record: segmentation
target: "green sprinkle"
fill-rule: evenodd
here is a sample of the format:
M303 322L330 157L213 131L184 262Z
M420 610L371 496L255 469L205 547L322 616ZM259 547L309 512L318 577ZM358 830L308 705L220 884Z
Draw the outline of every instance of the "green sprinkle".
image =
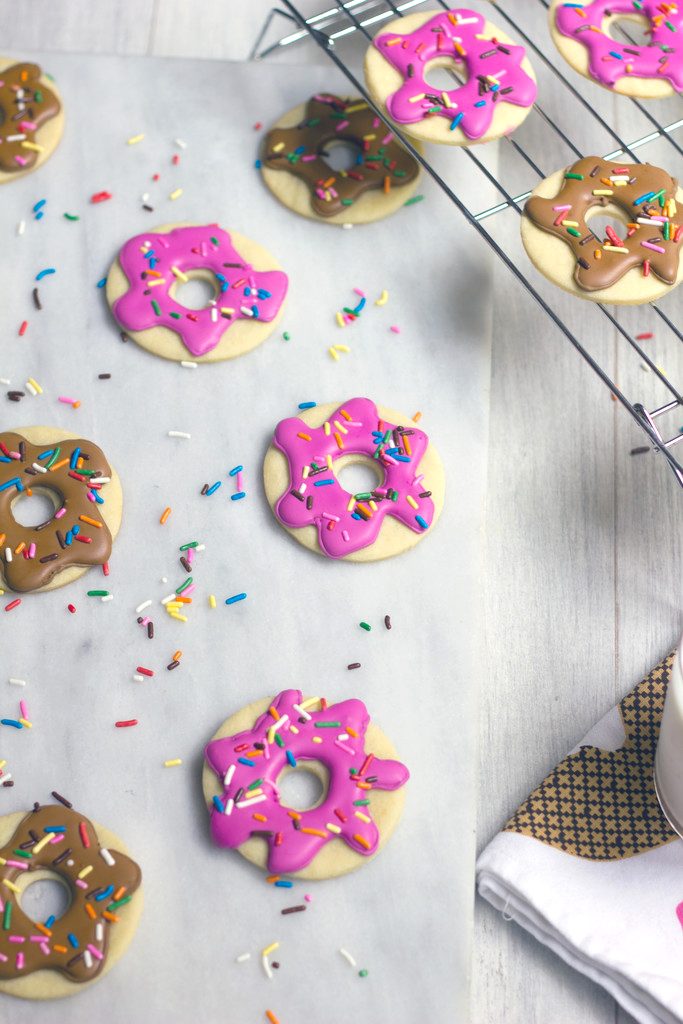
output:
M309 127L313 127L319 124L321 120L320 118L311 118L307 123Z
M425 196L421 194L412 197L407 200L403 205L405 206L409 206L424 200Z
M61 450L60 447L56 447L51 458L45 467L48 469L53 465L58 458Z
M367 623L363 621L362 620L359 624L361 628L369 632L369 630L370 632L372 627Z
M33 855L28 851L23 850L19 849L16 849L12 852L16 855L22 857L26 859L31 859Z
M127 903L132 899L132 895L130 894L124 896L120 899L111 903L107 906L107 910L111 912L117 909L121 906Z
M217 238L212 236L211 235L210 240L214 245L219 246L219 242Z
M159 304L155 301L157 300L152 300L151 303L153 309L156 315L159 316L161 315L161 310Z
M406 175L406 171L398 170L393 171L395 177L405 177Z
M191 548L196 548L199 542L193 541L180 546L179 551L185 551Z
M370 804L370 800L368 799L360 799L362 800L357 800L353 802L354 807L355 806L366 806Z
M290 336L289 332L285 332L287 331L283 332L283 339L284 341L288 341L290 340Z
M176 589L175 593L179 595L192 584L193 580L193 576L188 576L188 578Z
M340 728L342 723L338 721L334 721L320 722L316 721L314 724L315 727L320 728Z
M569 172L564 175L565 179L584 180L584 175Z
M9 930L10 926L12 911L12 903L8 901L6 902L3 918L3 927L5 930Z
M390 495L390 499L395 502L398 500L399 494L397 491L393 490L392 491Z
M281 737L279 733L275 733L275 741L277 745L281 748L284 748L284 742Z
M566 230L567 232L575 237L581 237L581 233L578 229L571 227L567 227Z
M374 497L371 492L365 492L363 493L359 493L354 495L355 500L370 500Z
M70 214L65 212L63 215L65 219L69 220L70 221L77 221L81 218L77 215Z
M35 102L40 103L44 102L43 101L43 95L41 91L37 89L34 93L34 98Z
M172 318L177 319L181 319L181 314L180 314L176 312L170 312L169 314Z
M87 596L99 597L108 596L109 592L106 590L91 590L87 592Z
M672 32L676 32L676 29L674 25L669 21L665 21L664 23L668 29L672 31Z
M264 779L260 778L251 783L247 788L247 790L251 790L256 788L263 783Z
M353 205L353 200L349 199L343 199L340 201L341 205L348 206Z
M366 969L362 969L357 973L359 973L359 977L364 978L368 976L368 970Z

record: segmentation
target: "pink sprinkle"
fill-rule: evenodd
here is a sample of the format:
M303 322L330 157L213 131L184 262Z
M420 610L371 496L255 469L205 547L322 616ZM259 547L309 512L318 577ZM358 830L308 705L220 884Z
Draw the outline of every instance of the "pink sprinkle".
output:
M63 517L66 513L66 507L62 507L55 513L54 517L55 519L59 519Z
M47 942L43 942L40 946L41 951L44 955L49 956L51 951L49 946Z
M28 552L28 558L31 559L35 556L36 550L36 546L34 542L32 542L29 547Z
M152 620L148 617L144 617L141 622L141 626L145 626Z
M8 860L6 865L22 870L28 870L29 866L27 863L18 861Z
M20 131L37 131L37 124L34 122L26 120L22 120L19 124Z
M313 898L311 894L304 894L304 900L309 903L313 901Z
M102 952L96 947L92 944L88 944L87 948L92 954L96 959L100 961L104 959Z
M311 154L309 155L305 155L301 157L301 162L309 162L313 161L317 158L317 154Z
M343 530L342 533L342 537L345 542L348 542L350 538L349 539L349 534L347 530Z
M16 968L19 970L23 969L25 960L23 952L18 952L16 958Z
M346 752L352 755L355 755L355 750L351 747L338 739L335 739L334 743Z
M388 144L393 140L394 136L392 132L389 132L382 140L382 145L386 145Z
M336 522L340 522L340 517L323 511L321 514L322 518Z
M192 583L194 584L191 584L186 588L182 591L182 596L186 596L191 594L192 593L193 593L196 588L196 584Z
M662 247L645 241L640 243L642 247L643 246L653 251L658 252L663 254L667 251Z
M50 845L54 845L59 843L63 841L65 837L65 833L55 833L51 841Z
M96 499L93 494L89 491L87 493L87 499L92 503L96 503Z
M239 492L243 490L243 476L241 471L236 474L236 490Z
M58 401L65 404L73 405L76 400L65 396L59 396Z
M15 155L14 160L21 166L25 166L27 162L27 160L19 155ZM22 965L23 967L23 963L22 961Z
M84 879L77 879L76 878L75 883L79 888L86 889L89 887Z
M373 119L372 128L376 128L380 127L381 121L376 115Z
M553 206L553 210L556 211L566 211L571 209L571 204L567 204L563 205L559 205Z
M383 460L390 464L396 464L396 460L385 452L383 452L382 455Z
M364 292L360 289L358 288L354 288L353 290L355 294L356 294L363 298L366 297Z
M8 961L8 957L5 955L1 953L0 954L0 962L5 963Z
M8 941L17 944L21 944L25 942L25 937L17 935L8 935Z
M677 905L676 910L676 914L682 927L683 925L683 901Z
M29 937L30 941L36 943L34 942L42 943L46 940L44 935L33 935Z
M21 712L21 716L26 719L30 718L28 714L27 706L24 700L21 700L19 704Z
M326 198L324 190L320 188L316 188L316 194L320 199L324 199Z
M350 122L348 120L344 120L340 122L339 123L336 128L336 131L339 132L343 130L348 126Z
M394 325L390 326L390 329L393 333L398 334L400 333L400 329L397 325Z

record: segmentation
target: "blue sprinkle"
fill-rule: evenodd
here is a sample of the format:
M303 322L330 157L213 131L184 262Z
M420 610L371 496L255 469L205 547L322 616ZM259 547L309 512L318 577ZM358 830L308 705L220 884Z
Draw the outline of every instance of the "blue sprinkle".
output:
M450 124L449 129L452 131L456 129L463 119L465 113L461 112L456 115L456 116Z
M18 729L23 729L23 724L15 720L9 719L0 719L0 724L4 725L11 726Z
M46 276L57 273L55 268L46 268L41 271L37 274L35 279L37 282L41 280Z
M362 517L357 513L355 512L351 514L351 517L355 519L356 520L361 520Z
M79 943L77 937L72 933L68 933L67 936L68 939L73 948L79 948Z
M22 492L24 491L24 487L19 479L16 484L16 487L17 491Z
M279 880L274 883L275 887L293 888L293 882L286 880Z
M0 485L0 491L5 490L15 485L19 489L21 482L19 477L16 477Z
M214 806L219 813L224 814L224 807L221 801L217 795L213 795L213 802Z
M65 544L66 546L70 546L72 544L73 540L73 536L72 531L68 531L65 536L64 541L65 539Z
M305 147L302 145L298 146L300 147L295 148L293 152L296 154L301 154L301 153L305 152Z
M54 915L50 915L46 921L44 923L45 927L50 928L51 928L55 921L55 917Z
M316 487L329 485L333 485L335 481L332 479L327 479L323 480L314 482L314 486Z
M262 165L260 158L255 161L255 167L256 169L260 169Z
M655 197L655 192L647 192L633 201L633 205L637 206L646 201L648 201Z
M80 526L76 523L72 528L71 532L72 532L73 536L77 536L80 532Z
M385 449L385 454L390 455L395 455L400 452L400 449L396 447L388 449Z
M486 101L484 100L480 100L474 104L475 108L480 108L486 106Z
M286 752L286 757L288 762L291 767L295 768L297 765L296 759L289 748Z
M107 279L108 278L104 277L98 281L96 287L99 289L103 289L107 282Z
M305 402L299 403L298 407L300 410L304 410L308 409L315 408L318 403L311 401L309 402Z
M36 213L46 204L46 199L40 199L33 207L33 212Z
M7 463L11 463L13 460L4 456L0 456L0 462Z
M96 503L100 504L104 504L104 499L96 492L90 489L89 493L94 499Z
M232 477L236 476L238 473L243 471L243 465L239 465L234 467L229 471L229 476Z
M35 219L38 220L42 219L42 218L44 215L42 211L36 214Z
M66 831L66 826L47 826L43 828L45 833L62 833Z
M257 294L258 298L262 300L272 297L272 293L264 289L258 289Z
M247 595L246 593L242 593L233 596L225 600L225 604L229 605L246 599Z
M222 294L228 290L229 286L230 286L228 281L223 281L220 286L220 290L221 294Z
M395 455L394 458L398 461L408 463L411 461L410 457L403 455Z
M415 518L419 525L424 529L428 529L428 525L429 525L422 516L418 514Z
M242 491L240 491L231 495L231 499L232 501L236 501L246 497L246 492Z
M255 766L255 762L245 757L240 756L237 760L240 763L246 766L251 767Z
M79 457L81 453L80 447L76 447L73 452L70 461L70 469L75 470L77 463Z
M101 901L107 898L114 893L114 886L110 884L100 893L95 896L95 901Z
M227 280L225 276L221 273L215 271L215 275L217 279L221 281L225 281Z
M617 52L615 51L609 51L609 55L610 55L617 59L623 60L623 56Z
M252 305L251 309L254 317L256 320L259 316L259 310L257 306L256 305Z
M54 449L53 449L45 451L38 456L38 460L41 460L48 457L52 455L54 451Z
M358 314L359 313L361 312L364 307L366 303L366 299L364 296L359 302L357 306L354 309L354 313Z
M154 258L155 252L154 250L150 248L143 254L145 259L150 259Z
M212 495L221 485L222 481L218 481L212 485L206 492L206 496Z

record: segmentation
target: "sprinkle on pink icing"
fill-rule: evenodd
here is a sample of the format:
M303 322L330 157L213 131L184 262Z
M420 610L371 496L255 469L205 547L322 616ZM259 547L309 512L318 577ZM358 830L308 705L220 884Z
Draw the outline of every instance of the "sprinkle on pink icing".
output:
M338 838L360 854L369 856L377 850L379 839L378 829L371 817L372 789L395 790L404 785L409 776L407 768L398 761L377 758L365 752L365 735L370 720L365 705L354 698L316 711L301 709L302 693L296 690L285 690L273 700L274 716L268 711L256 720L253 729L208 743L205 753L207 763L223 782L226 778L221 803L230 813L221 813L214 804L211 809L211 834L219 846L237 848L256 832L262 834L269 846L268 869L276 873L291 873L305 868L328 841ZM309 810L294 813L280 804L277 783L280 773L291 764L287 752L295 763L315 760L322 763L329 772L329 787L323 803ZM262 780L254 791L261 790L265 797L252 804L248 787L257 780ZM266 818L265 822L253 817L254 811ZM281 748L274 737L279 736L284 744ZM370 788L362 788L359 783L368 783ZM369 799L368 805L357 803ZM340 723L332 726L321 723Z
M129 282L129 290L113 304L113 312L120 325L129 331L142 331L158 326L166 327L177 333L190 353L195 356L202 356L214 349L230 326L238 320L255 319L269 322L275 319L287 292L288 278L281 270L257 271L245 262L232 244L229 233L216 224L175 228L167 233L144 233L129 239L120 251L119 262ZM216 276L220 292L216 304L203 309L191 310L175 301L169 291L177 282L173 267L183 273L200 269L208 270ZM148 275L150 270L162 276ZM160 308L158 315L153 302ZM149 284L161 280L161 285ZM230 313L220 311L230 309Z
M442 116L451 120L451 128L460 128L469 139L480 139L489 128L497 105L503 102L527 108L534 103L537 91L535 81L520 67L525 55L524 47L498 42L495 37L482 36L486 18L470 9L454 9L437 15L410 34L386 33L375 38L374 45L384 57L404 78L403 84L387 100L387 110L395 121L402 124L414 123L433 116ZM443 57L450 57L465 64L468 79L463 85L444 92L429 85L424 76L430 62Z
M325 434L325 427L311 428L299 418L284 419L275 427L274 444L287 457L291 483L275 505L276 516L288 527L296 528L317 525L320 549L330 557L339 558L372 544L377 538L385 515L393 516L415 532L422 532L430 526L434 517L434 505L426 489L417 473L420 462L428 446L428 436L412 424L405 428L380 419L374 402L366 398L353 398L338 408L329 419L329 433ZM384 482L372 492L376 511L365 500L355 501L353 494L345 490L327 465L327 455L332 461L349 454L360 454L375 459L384 472ZM417 507L410 505L409 496Z
M561 4L556 10L556 25L561 34L575 39L587 48L590 75L601 84L612 87L621 77L666 78L677 92L683 91L683 47L680 42L683 25L683 13L675 2L664 4L659 0L640 0L636 9L632 0L595 0L582 6L578 4ZM610 15L627 15L640 15L650 22L651 45L644 46L619 42L603 31L604 20Z

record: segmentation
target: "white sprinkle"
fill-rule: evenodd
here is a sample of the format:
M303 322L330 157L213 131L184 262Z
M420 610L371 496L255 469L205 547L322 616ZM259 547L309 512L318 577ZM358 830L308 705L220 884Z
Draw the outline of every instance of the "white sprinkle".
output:
M218 309L214 306L211 310L211 321L215 323L218 319Z
M5 552L5 556L6 562L11 562L12 560L12 551L10 547L6 547Z
M143 610L150 606L152 603L151 599L145 601L138 606L137 606L135 610L136 614L140 614Z
M11 773L0 773L2 781L3 782L10 781L13 777Z
M41 473L46 473L47 469L39 464L35 462L32 464L32 468Z
M646 372L649 372L649 367L646 362L641 361L640 364L641 369Z
M141 199L142 202L145 203L149 201L150 196L148 192L142 194Z
M269 965L267 957L264 954L262 957L262 964L265 972L268 979L272 979L273 975Z
M106 483L110 482L111 478L106 476L102 476L96 477L91 478L91 483Z
M355 960L351 954L346 950L340 947L339 952L348 962L351 966L355 968L357 964Z
M115 860L107 848L100 848L100 854L107 864L108 866L112 866L115 864Z
M346 223L342 225L343 230L344 229L352 229L354 225L349 223Z
M299 715L307 720L311 720L311 715L307 711L296 704L293 704L293 708Z
M267 799L266 794L249 799L240 801L236 806L241 809L242 808L251 806L259 803Z
M164 576L164 577L161 578L160 582L163 582L161 583L166 584L168 582L168 578Z
M242 954L236 958L236 963L241 963L245 962L249 959L250 959L251 954L247 952L247 953Z
M200 552L205 550L205 545L203 544L199 545L195 548L196 553L197 552Z
M235 799L231 798L227 800L224 810L224 815L230 816L233 810L234 806L234 800Z
M270 730L277 731L290 720L288 714L284 714L270 726Z
M178 431L169 431L168 434L169 437L174 437L179 438L190 439L192 434Z
M0 384L5 385L9 385L11 384L11 380L7 378L0 378Z
M13 685L22 686L26 686L26 680L19 678L13 677L9 677L8 682Z
M244 315L249 317L253 317L254 315L252 310L245 306L241 306L240 308L240 312Z
M28 381L27 381L25 385L26 389L34 396L37 396L38 392L36 388Z
M24 234L26 224L25 220L22 220L18 223L17 228L17 236L18 234L20 236Z
M113 600L114 595L112 594L103 595L100 599L103 603L106 602Z
M92 955L89 950L85 949L83 953L84 962L87 969L91 969L93 961L92 959Z
M198 364L197 362L183 360L180 364L183 368L193 369L197 368Z
M99 921L96 925L95 932L95 937L96 941L101 942L104 936L104 927L103 922Z
M176 145L181 149L185 149L187 146L186 142L179 138L174 140Z
M138 682L144 682L144 677L140 674L135 673L137 674L133 674L133 681Z
M225 787L229 786L236 769L235 764L231 764L228 768L224 776L223 783Z
M167 596L161 600L162 605L165 605L176 598L178 596L177 595L174 591L173 593Z

